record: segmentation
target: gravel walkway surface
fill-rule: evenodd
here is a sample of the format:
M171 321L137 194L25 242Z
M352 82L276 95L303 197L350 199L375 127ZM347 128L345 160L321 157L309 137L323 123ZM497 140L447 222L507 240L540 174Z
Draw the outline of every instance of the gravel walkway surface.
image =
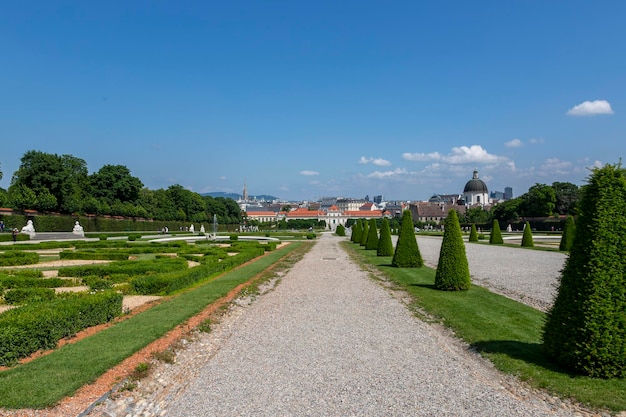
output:
M283 277L281 284L246 308L230 326L228 333L211 357L197 363L197 377L191 378L180 392L160 404L159 415L176 416L533 416L570 416L574 413L558 401L520 393L525 391L498 373L485 361L467 350L444 331L415 318L399 300L351 261L339 245L341 238L325 234L308 254Z
M466 242L466 253L473 283L486 287L493 291L517 300L545 312L552 305L556 292L556 286L567 256L561 252L533 250L494 245ZM426 265L436 268L438 261L441 243L441 238L417 236L419 248Z

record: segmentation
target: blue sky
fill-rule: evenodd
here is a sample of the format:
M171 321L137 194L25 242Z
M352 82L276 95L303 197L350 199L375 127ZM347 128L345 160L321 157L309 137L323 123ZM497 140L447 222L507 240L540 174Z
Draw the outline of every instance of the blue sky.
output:
M20 2L0 0L0 168L4 174L0 187L7 188L23 154L29 149L84 158L91 173L108 164L123 164L151 190L178 184L199 193L215 191L241 192L245 180L249 194L270 194L287 200L316 199L322 196L362 197L383 194L387 200L424 200L436 193L460 193L475 168L492 191L511 186L516 197L536 183L563 181L583 185L593 165L617 162L626 155L626 48L626 2L620 1L437 1L105 1L42 1Z

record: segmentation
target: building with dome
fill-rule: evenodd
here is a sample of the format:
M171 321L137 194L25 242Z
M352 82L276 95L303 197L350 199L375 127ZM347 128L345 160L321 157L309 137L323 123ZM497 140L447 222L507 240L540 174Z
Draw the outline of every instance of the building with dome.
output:
M489 204L489 194L487 186L478 176L478 171L474 169L472 179L467 182L464 188L463 193L463 198L466 206L473 206L478 205L483 206Z

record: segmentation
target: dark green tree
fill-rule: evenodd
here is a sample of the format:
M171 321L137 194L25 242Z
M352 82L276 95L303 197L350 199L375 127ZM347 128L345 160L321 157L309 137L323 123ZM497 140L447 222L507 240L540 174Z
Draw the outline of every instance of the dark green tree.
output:
M406 209L403 213L401 225L392 262L392 266L406 268L415 268L423 266L423 259L419 250L414 230L411 211Z
M345 236L346 234L345 228L342 224L338 224L340 225L337 225L336 232L335 230L336 235L341 236Z
M543 184L535 184L522 197L522 203L520 208L524 217L547 217L552 215L556 206L556 194L555 189L551 186Z
M435 287L440 290L451 291L468 290L471 284L469 269L466 253L459 222L456 210L450 209L444 223L444 233L435 278Z
M493 223L492 229L490 233L490 244L503 244L503 240L500 229L498 220L494 220Z
M467 209L464 216L461 220L465 223L474 223L483 224L487 223L491 220L491 216L490 212L486 210L483 207L480 206L476 207L472 207Z
M576 225L576 232L570 254L561 273L557 296L547 316L543 331L543 345L548 356L566 368L594 377L607 378L626 378L626 179L626 172L619 164L593 169L588 185L584 187L579 207L579 215Z
M362 221L363 227L360 243L361 246L365 246L366 244L369 233L369 225L367 221L365 220Z
M376 222L376 220L372 218L369 222L368 232L368 236L365 245L365 250L376 250L378 246L378 242L379 240Z
M363 232L362 227L362 223L360 219L357 219L357 220L353 227L352 228L351 240L355 243L360 243L362 232Z
M477 242L478 240L478 235L476 225L473 223L472 223L469 237L469 241L472 242Z
M573 244L576 232L576 225L573 216L568 216L565 222L563 231L559 247L559 250L564 251L570 251Z
M567 182L553 182L552 187L555 191L555 195L556 199L555 204L555 212L562 215L573 214L575 213L576 207L580 199L580 188L574 184Z
M523 247L534 247L534 243L530 224L528 221L525 223L521 245Z
M378 243L377 252L377 256L392 256L394 252L393 243L392 243L390 227L387 217L383 217L381 224L381 228L380 235Z
M519 219L522 202L521 196L513 199L505 201L496 205L490 212L492 216L492 218L500 221L504 223L508 223Z
M137 201L143 185L139 178L132 176L129 169L125 166L121 165L104 165L100 170L89 176L90 190L92 196L102 199L109 204L113 204L117 201L124 203L129 201L133 203Z

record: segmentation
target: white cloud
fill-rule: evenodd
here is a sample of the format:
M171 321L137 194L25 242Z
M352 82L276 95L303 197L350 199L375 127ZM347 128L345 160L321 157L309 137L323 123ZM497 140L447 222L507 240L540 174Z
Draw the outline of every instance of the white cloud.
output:
M529 141L529 143L533 144L537 144L544 143L544 139L542 138L531 138Z
M374 178L379 179L390 178L408 174L407 170L403 168L398 168L394 170L382 172L378 171L373 172L367 175L367 178Z
M367 158L364 156L362 156L359 161L358 163L361 164L365 164L372 163L373 165L380 166L390 166L391 164L392 163L382 158L375 158L369 157L371 158Z
M516 139L512 139L512 140L505 143L505 146L509 148L515 148L523 146L523 142L519 139L515 138Z
M441 162L454 165L459 164L468 164L479 163L481 164L502 162L507 160L507 157L502 157L488 153L481 145L473 145L471 146L466 146L454 147L448 155L442 155L437 152L427 154L423 153L405 153L402 155L403 159L413 161L441 161Z
M576 116L588 116L602 114L612 114L614 113L609 102L605 100L595 100L593 101L586 101L568 110L567 115Z
M314 176L319 175L319 172L315 171L308 170L304 170L299 173L299 174L305 176Z

